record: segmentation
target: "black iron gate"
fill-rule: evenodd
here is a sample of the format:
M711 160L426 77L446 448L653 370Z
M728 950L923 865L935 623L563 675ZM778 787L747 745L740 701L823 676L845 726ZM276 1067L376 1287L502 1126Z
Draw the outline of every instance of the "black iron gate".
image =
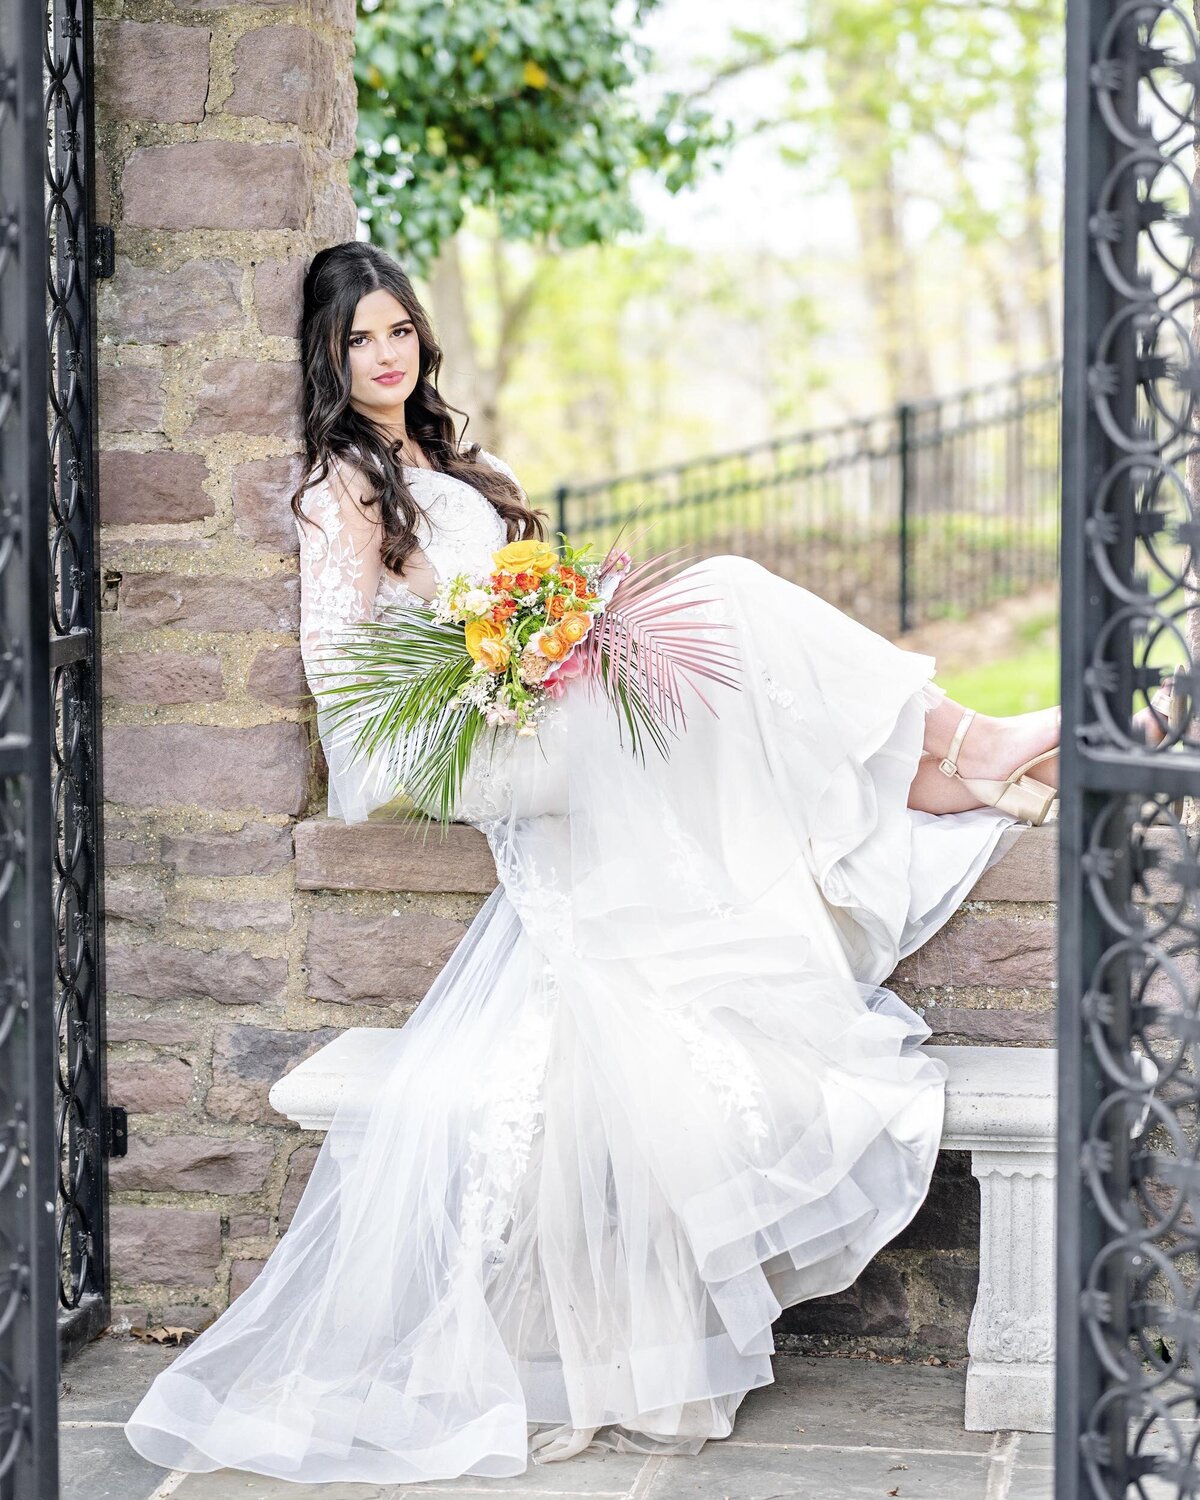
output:
M0 1495L21 1500L56 1496L55 1169L53 1102L48 1082L55 1067L48 887L52 842L50 798L45 794L52 742L47 631L49 583L45 528L48 461L46 441L45 232L43 213L43 12L40 6L7 0L0 8L0 945L0 1339Z
M1200 749L1189 744L1198 692L1195 558L1200 526L1193 498L1198 477L1195 255L1200 206L1193 184L1198 60L1192 5L1161 0L1069 0L1063 546L1063 810L1060 841L1060 1185L1057 1493L1060 1499L1200 1493L1196 1417L1200 1384L1198 1078L1200 1031L1200 860L1189 795L1200 795ZM1180 660L1178 712L1144 739L1132 723L1170 657Z
M64 1355L94 1336L108 1323L106 1191L106 1157L123 1149L124 1116L105 1105L100 774L100 698L98 641L97 388L94 280L112 272L112 230L95 228L91 0L52 0L46 50L46 231L49 369L49 544L52 574L50 609L50 665L54 728L53 747L55 998L58 1055L55 1089L58 1164L58 1232L60 1326Z
M56 1422L58 1358L100 1330L108 1320L104 1168L124 1123L104 1107L96 536L96 357L93 279L110 271L111 243L93 227L91 52L91 8L87 0L55 0L51 6L0 0L0 945L0 1498L48 1500L57 1495Z

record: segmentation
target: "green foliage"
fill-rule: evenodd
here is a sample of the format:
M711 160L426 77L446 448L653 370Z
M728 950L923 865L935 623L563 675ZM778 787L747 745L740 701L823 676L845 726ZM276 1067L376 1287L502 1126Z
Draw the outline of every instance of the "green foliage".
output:
M337 730L353 729L355 751L364 759L387 747L394 753L405 746L406 766L396 766L397 794L404 792L419 809L434 808L442 824L450 820L475 743L486 725L478 709L451 706L471 675L473 663L465 647L462 627L435 622L433 609L393 606L379 622L358 622L336 650L336 666L318 674L314 690Z
M561 248L608 241L641 225L627 186L634 170L649 166L673 193L693 180L706 153L729 138L708 111L669 93L649 119L637 109L632 87L649 62L646 50L616 18L614 0L380 0L360 6L355 63L359 102L359 149L350 169L353 190L374 242L403 256L411 271L423 273L472 205L494 210L506 239L549 239ZM641 0L632 18L636 24L659 0Z

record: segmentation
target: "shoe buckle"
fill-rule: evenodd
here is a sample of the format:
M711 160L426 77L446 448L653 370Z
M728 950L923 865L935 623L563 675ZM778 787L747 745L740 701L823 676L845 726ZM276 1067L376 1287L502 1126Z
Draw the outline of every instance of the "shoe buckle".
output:
M946 775L952 777L957 774L957 769L956 762L952 761L948 757L944 757L939 763L939 769Z

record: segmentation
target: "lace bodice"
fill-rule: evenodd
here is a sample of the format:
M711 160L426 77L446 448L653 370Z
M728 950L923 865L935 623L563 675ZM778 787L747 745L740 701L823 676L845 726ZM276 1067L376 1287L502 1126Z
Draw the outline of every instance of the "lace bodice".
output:
M379 554L377 529L338 499L327 479L304 493L301 506L316 526L295 520L300 542L302 652L335 639L339 630L358 621L374 619L387 604L427 603L397 576L384 569ZM405 473L410 488L423 513L417 524L418 543L440 583L463 569L490 566L491 554L504 545L508 535L502 518L485 496L465 482L435 470L406 466ZM479 457L517 482L515 474L501 459L481 449Z
M305 491L300 504L313 525L296 518L300 549L300 641L303 663L310 684L331 685L331 665L341 633L355 622L377 620L388 605L428 603L402 579L384 569L379 549L379 525L349 498L341 498L328 479ZM491 567L491 554L507 543L506 523L485 496L468 483L436 470L405 466L406 480L422 512L416 528L419 546L439 584L463 570ZM384 768L355 764L355 756L342 735L335 744L325 716L318 711L318 725L330 772L329 811L357 819L386 798L388 779ZM518 483L508 464L482 449L478 457Z

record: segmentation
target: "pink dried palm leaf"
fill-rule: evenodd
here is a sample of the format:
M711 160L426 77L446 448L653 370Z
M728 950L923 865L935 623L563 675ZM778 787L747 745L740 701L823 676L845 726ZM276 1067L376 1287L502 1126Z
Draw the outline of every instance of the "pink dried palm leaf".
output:
M715 600L704 592L704 575L685 578L674 572L678 547L625 571L606 608L577 650L582 656L582 672L593 691L599 687L622 714L631 731L636 749L641 750L641 730L647 731L664 756L667 750L665 731L687 723L683 688L690 687L710 712L718 712L698 684L706 680L737 688L740 659L735 647L715 637L733 628L726 623L699 618L697 608Z

